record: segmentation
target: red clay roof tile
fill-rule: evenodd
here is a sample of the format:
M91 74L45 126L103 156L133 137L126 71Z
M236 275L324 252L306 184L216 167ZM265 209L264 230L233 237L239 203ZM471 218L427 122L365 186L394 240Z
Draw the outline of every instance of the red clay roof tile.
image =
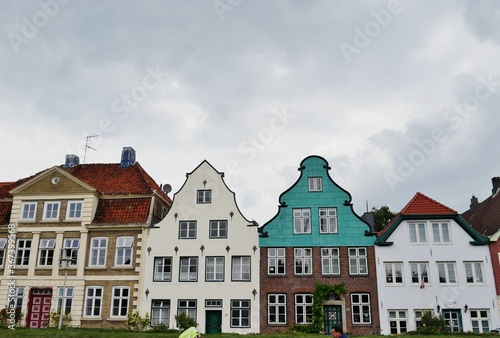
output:
M151 198L127 198L125 199L103 199L99 200L97 209L92 224L129 224L134 223L145 224L149 215Z
M399 214L404 215L442 215L457 214L457 211L454 210L419 192L418 191L415 195L401 211Z

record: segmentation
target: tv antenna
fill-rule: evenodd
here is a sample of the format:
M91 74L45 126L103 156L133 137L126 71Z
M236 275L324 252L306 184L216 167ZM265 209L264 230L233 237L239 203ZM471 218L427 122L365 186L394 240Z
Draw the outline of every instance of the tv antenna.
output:
M93 147L88 145L90 139L94 137L98 137L100 135L91 135L86 137L86 142L85 146L84 155L83 164L85 164L87 150L88 148L93 150L96 151L98 150Z

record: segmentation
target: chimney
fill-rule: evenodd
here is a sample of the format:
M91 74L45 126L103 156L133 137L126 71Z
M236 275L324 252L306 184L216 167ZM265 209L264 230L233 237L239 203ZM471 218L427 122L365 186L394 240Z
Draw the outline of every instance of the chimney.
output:
M473 194L471 198L470 209L471 211L475 209L478 204L478 199Z
M127 167L132 166L135 164L136 160L136 154L135 150L131 147L123 147L121 158L121 162L120 167Z
M492 190L492 194L496 194L498 190L500 187L500 177L493 177L492 180L493 189Z
M67 168L73 167L77 165L79 165L79 157L75 154L67 154L65 158L65 162L64 167Z

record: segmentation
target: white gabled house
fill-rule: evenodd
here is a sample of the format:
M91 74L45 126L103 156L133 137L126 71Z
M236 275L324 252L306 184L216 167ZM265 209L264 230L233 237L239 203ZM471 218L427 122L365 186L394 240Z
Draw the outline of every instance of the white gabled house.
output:
M495 325L499 323L498 312L496 308L496 291L487 238L478 233L454 210L418 192L407 205L394 218L378 236L375 247L381 333L385 335L417 330L422 314L427 310L444 318L446 323L446 329L453 332L458 331L488 332Z
M258 226L255 221L250 221L243 216L237 205L234 193L225 185L223 173L219 172L205 160L190 173L186 174L187 178L180 190L174 196L171 209L163 220L150 230L147 239L147 253L144 258L144 272L141 283L141 313L144 317L147 311L151 317L151 326L163 324L173 328L177 326L175 316L183 312L196 320L200 333L233 332L243 334L259 332L259 261Z

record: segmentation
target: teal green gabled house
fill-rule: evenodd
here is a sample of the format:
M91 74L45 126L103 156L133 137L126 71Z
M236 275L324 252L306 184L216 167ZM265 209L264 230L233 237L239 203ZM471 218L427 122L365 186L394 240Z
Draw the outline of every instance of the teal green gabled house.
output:
M312 297L318 284L333 285L344 283L348 293L341 295L330 295L323 303L324 322L323 330L329 334L333 325L340 325L350 333L364 335L379 331L374 247L375 237L370 226L354 212L350 193L334 182L329 173L331 169L328 163L323 157L313 155L303 159L298 169L300 173L298 180L288 189L280 195L278 211L274 217L259 228L259 244L261 248L261 316L260 320L262 333L288 328L295 324L304 325L313 324L313 310Z

